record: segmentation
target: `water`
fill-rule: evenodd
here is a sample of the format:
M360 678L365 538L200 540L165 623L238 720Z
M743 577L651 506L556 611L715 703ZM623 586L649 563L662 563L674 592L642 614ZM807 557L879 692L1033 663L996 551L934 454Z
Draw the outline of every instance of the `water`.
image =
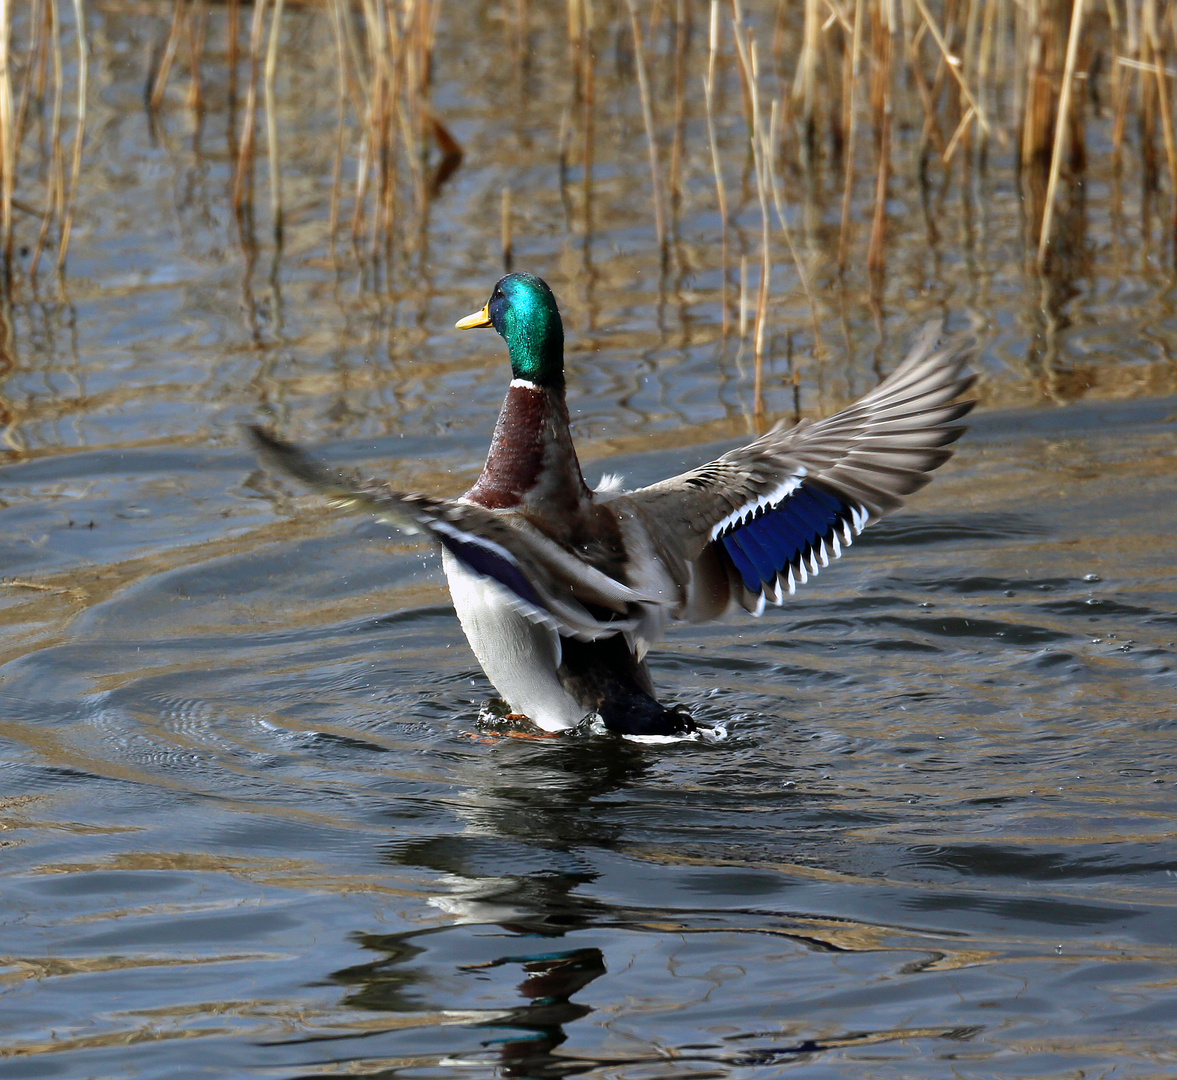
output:
M435 208L429 280L387 302L319 267L310 224L291 241L277 292L254 280L249 307L219 194L226 168L181 140L154 145L133 107L137 74L111 61L97 116L111 136L93 151L104 169L125 157L161 224L114 213L116 186L94 190L72 260L71 304L22 302L12 310L18 358L2 389L16 417L0 479L0 920L0 1076L7 1077L768 1077L1158 1077L1177 1073L1174 906L1177 721L1174 326L1167 281L1139 263L1135 277L1092 276L1064 310L1071 327L1046 368L1031 362L1036 312L992 239L997 280L949 260L932 280L954 312L986 312L980 410L957 456L906 511L876 527L782 610L674 631L651 657L661 695L721 732L713 737L651 748L600 735L530 741L498 736L477 721L490 689L463 641L433 558L376 525L339 515L254 463L235 424L256 415L324 445L327 458L431 490L457 491L477 473L506 376L497 338L447 330L490 290L496 220L463 244L518 149L465 164ZM749 357L717 346L715 283L688 295L659 281L645 204L602 197L591 293L549 190L519 242L529 265L555 280L570 322L570 397L590 477L615 470L642 484L704 459L751 430ZM867 318L853 321L853 356L803 369L801 409L821 414L871 384L875 349L892 364L904 334L936 309L895 272L884 344ZM446 89L457 131L485 146L481 68ZM794 407L782 348L769 363L769 411ZM95 27L100 49L134 35L110 14ZM173 197L204 176L207 214ZM640 125L610 153L642 162ZM698 210L696 242L711 243L714 222ZM801 301L782 294L782 326Z

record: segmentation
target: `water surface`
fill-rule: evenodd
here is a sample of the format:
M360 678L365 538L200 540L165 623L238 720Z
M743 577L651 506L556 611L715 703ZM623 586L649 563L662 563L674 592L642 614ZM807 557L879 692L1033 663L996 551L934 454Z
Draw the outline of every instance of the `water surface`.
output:
M108 62L96 93L95 184L81 210L67 303L40 297L11 309L15 362L1 388L13 415L0 480L0 920L0 1077L779 1077L1159 1077L1177 1072L1174 909L1177 721L1176 354L1171 285L1091 189L1098 250L1059 309L1032 295L1015 249L1015 194L994 181L991 227L967 259L899 229L882 322L863 309L823 312L830 359L810 360L806 302L782 267L764 397L769 415L822 414L867 388L932 313L980 327L981 408L956 457L907 510L875 528L780 610L675 631L651 656L662 693L724 736L651 748L600 735L532 741L500 737L477 720L490 689L461 636L433 556L376 525L334 513L251 459L236 424L255 416L323 446L324 457L429 490L457 492L478 473L507 373L496 337L449 332L493 284L501 184L526 184L516 259L553 280L568 318L570 400L589 478L618 470L636 485L700 461L755 430L749 350L720 340L715 222L702 172L682 222L697 271L668 280L652 250L640 117L618 105L603 143L592 261L562 212L551 140L560 111L541 95L499 127L493 59L440 35L438 93L469 156L432 208L429 259L387 295L326 266L322 234L330 159L314 152L316 124L331 137L330 80L289 164L302 200L275 278L245 266L222 198L228 175L212 110L198 147L177 108L156 142L139 107L138 43L150 29L114 8L96 13L96 47ZM537 86L560 88L557 19L535 34ZM324 29L292 18L313 90Z

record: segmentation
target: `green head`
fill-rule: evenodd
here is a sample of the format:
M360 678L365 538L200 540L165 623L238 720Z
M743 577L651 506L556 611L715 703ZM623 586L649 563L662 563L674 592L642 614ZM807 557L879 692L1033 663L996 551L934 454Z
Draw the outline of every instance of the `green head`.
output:
M456 325L461 329L493 326L507 343L514 378L527 380L541 387L563 387L563 335L562 322L554 295L545 281L531 274L513 273L505 276L497 282L486 305L482 310L459 321Z

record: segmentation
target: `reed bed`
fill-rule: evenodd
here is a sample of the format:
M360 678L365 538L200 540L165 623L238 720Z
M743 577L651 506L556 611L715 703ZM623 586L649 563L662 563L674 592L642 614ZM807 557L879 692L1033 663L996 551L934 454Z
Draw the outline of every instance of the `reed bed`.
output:
M720 219L723 333L747 331L758 359L765 349L765 313L775 266L790 265L812 311L815 346L820 352L818 275L866 266L871 302L880 301L896 223L888 202L898 178L919 188L929 238L938 233L937 210L954 190L965 193L978 175L1007 170L1024 199L1024 253L1028 270L1048 278L1083 244L1083 187L1095 138L1117 186L1139 183L1146 233L1165 266L1177 267L1177 148L1172 84L1177 70L1177 6L1144 0L714 0L706 7L687 0L512 0L492 15L440 0L320 0L299 5L299 17L326 20L333 40L337 137L322 153L333 155L329 232L332 260L360 264L373 288L387 289L426 258L430 204L463 161L463 149L433 99L437 34L469 35L469 49L494 49L527 98L531 29L558 19L567 24L567 51L557 144L569 229L590 238L594 227L594 151L602 116L621 112L638 116L645 133L650 214L662 272L680 270L683 206L698 210L704 187ZM32 288L52 265L62 289L79 189L86 184L87 12L82 0L0 0L0 252L5 296ZM290 10L284 0L161 1L145 10L169 19L145 80L144 107L155 116L182 109L202 118L211 107L207 85L223 86L231 164L224 192L249 259L266 243L280 257L287 222L282 160L287 131L277 121ZM757 250L732 254L728 227L751 204L759 217ZM512 192L503 190L500 227L503 265L513 259ZM805 223L834 218L836 227L818 237Z

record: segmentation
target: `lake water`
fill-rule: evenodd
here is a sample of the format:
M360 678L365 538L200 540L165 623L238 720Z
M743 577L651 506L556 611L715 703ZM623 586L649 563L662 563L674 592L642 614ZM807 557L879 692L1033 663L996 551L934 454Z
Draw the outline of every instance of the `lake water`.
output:
M460 633L434 556L379 526L334 512L252 459L237 425L259 417L343 463L425 490L457 493L478 474L508 373L497 337L449 330L484 301L499 271L500 189L512 185L516 264L550 278L567 317L570 403L587 473L649 483L755 432L751 348L721 341L717 222L695 100L679 242L663 274L654 239L640 115L617 44L602 54L593 233L564 215L556 150L565 90L563 8L538 6L526 95L443 13L433 99L467 156L430 206L427 252L401 261L388 288L331 266L325 234L334 132L330 27L312 11L286 13L292 62L282 79L290 223L275 274L267 242L251 269L237 240L215 79L199 139L178 83L153 132L141 105L144 58L167 18L112 3L91 12L94 67L87 163L65 299L24 290L10 307L0 508L0 1078L600 1077L630 1080L729 1077L1153 1077L1177 1075L1177 324L1171 275L1127 189L1124 214L1094 154L1081 253L1046 280L1024 269L1016 185L997 166L976 192L986 228L967 233L967 196L947 195L936 246L902 170L893 180L894 249L880 308L872 314L864 270L819 277L825 361L814 360L810 311L779 236L765 377L766 413L823 415L869 387L931 315L979 329L980 407L956 456L927 488L778 611L674 631L651 655L662 697L718 729L718 736L651 748L599 735L532 741L496 735L477 719L491 691ZM729 66L726 150L739 188L739 88ZM821 271L831 231L820 200L801 245ZM755 270L760 221L754 197L734 215ZM210 16L210 70L224 20Z

